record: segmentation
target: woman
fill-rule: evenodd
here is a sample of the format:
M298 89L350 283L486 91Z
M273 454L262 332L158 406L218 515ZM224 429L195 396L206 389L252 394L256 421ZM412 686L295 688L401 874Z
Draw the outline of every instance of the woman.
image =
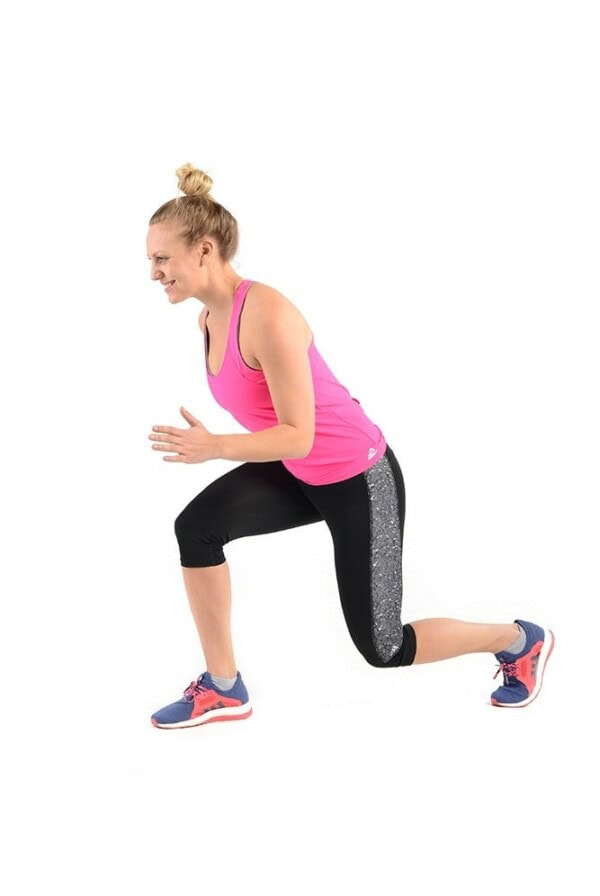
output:
M185 690L182 698L152 714L155 727L177 728L249 717L253 708L234 658L230 625L231 594L229 571L222 546L234 539L325 521L334 541L336 574L344 616L354 644L370 664L384 668L431 662L474 652L493 652L503 673L503 684L490 697L494 706L521 707L536 698L555 637L550 630L521 619L509 624L478 624L443 618L401 624L402 548L405 502L403 478L397 459L380 430L330 370L315 346L312 332L298 309L276 289L240 277L230 265L238 246L237 221L209 195L212 178L189 164L177 169L182 196L163 204L149 221L148 250L153 279L160 281L173 305L194 296L204 304L198 323L204 334L207 379L214 398L250 432L216 436L183 407L180 411L188 427L153 426L152 449L165 452L164 461L198 463L217 458L244 462L211 483L187 505L174 522L184 581L203 650L207 670Z

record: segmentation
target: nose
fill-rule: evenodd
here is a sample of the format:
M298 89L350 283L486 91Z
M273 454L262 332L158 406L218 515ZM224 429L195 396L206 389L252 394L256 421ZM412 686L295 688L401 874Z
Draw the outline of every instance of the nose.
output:
M162 276L162 273L154 263L152 263L151 272L151 279L154 280L160 280Z

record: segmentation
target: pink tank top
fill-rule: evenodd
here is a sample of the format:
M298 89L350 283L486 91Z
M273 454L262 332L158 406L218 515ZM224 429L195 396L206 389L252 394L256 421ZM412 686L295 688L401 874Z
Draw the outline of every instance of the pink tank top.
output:
M293 475L307 484L316 485L328 484L344 480L365 471L376 463L385 452L386 442L381 430L366 416L360 404L336 378L317 350L313 341L308 349L315 394L315 436L312 449L306 457L293 459L282 459L282 463ZM264 372L248 366L242 357L239 347L239 321L246 295L253 281L243 279L235 293L223 363L217 375L210 373L208 365L209 334L207 329L205 337L205 361L208 382L213 398L244 427L253 433L278 424Z

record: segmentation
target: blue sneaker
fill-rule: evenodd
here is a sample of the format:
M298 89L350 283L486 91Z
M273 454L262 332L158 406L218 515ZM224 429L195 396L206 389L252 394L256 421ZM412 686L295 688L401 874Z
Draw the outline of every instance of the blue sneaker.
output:
M246 688L238 671L235 683L231 689L226 691L221 690L216 686L208 672L203 673L185 689L183 698L155 712L151 717L152 725L161 728L179 728L190 727L217 721L228 721L245 719L253 713Z
M544 669L554 645L554 633L549 629L545 629L533 623L520 620L515 620L522 628L526 635L526 644L524 650L518 655L502 652L495 655L499 662L499 667L494 677L502 671L505 683L491 694L491 703L496 706L515 707L522 707L532 702L541 690Z

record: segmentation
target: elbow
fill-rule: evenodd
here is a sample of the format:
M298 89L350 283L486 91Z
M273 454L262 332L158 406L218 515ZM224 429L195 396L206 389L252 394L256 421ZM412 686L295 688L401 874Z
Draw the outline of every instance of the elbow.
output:
M295 453L295 459L301 459L307 456L311 452L314 442L314 432L303 437L300 441L298 446L297 453Z

